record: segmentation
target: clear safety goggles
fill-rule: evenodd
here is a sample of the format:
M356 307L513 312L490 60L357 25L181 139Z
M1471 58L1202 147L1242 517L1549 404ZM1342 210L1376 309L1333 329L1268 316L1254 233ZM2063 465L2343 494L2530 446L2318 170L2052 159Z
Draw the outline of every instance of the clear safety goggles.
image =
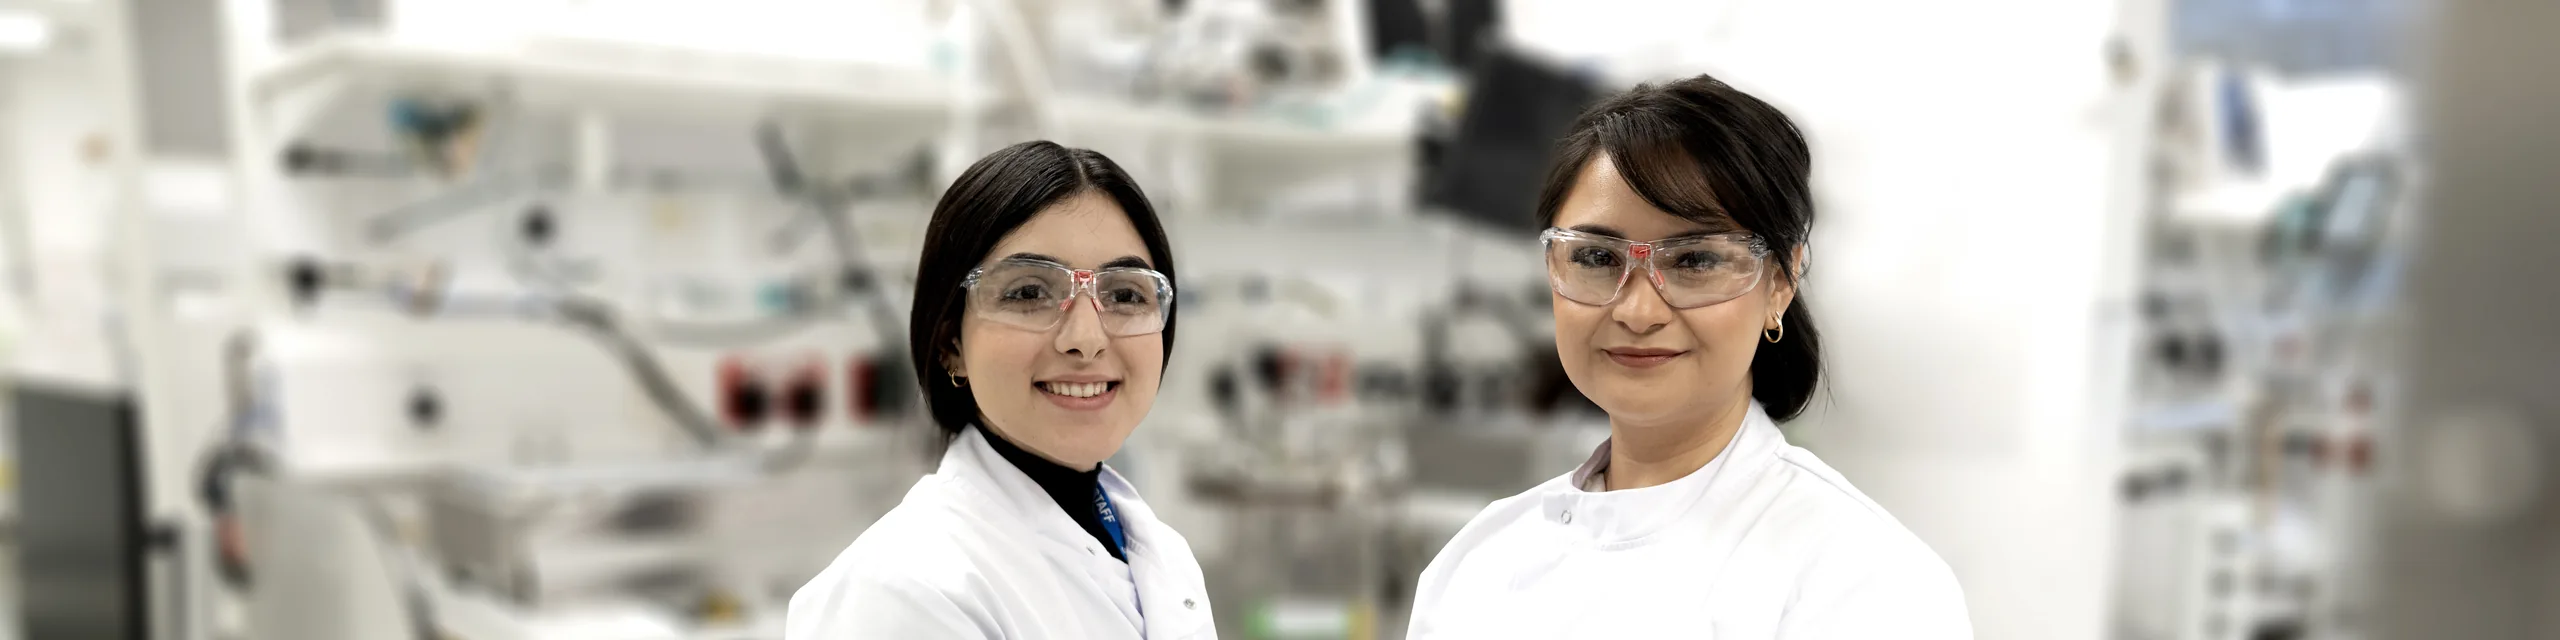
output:
M1619 297L1628 278L1641 267L1647 278L1672 308L1686 309L1718 304L1751 291L1761 279L1768 250L1764 242L1748 232L1682 237L1650 243L1551 227L1541 234L1551 286L1558 295L1578 303L1596 306L1611 304Z
M1079 295L1092 301L1105 334L1115 337L1141 336L1162 331L1169 316L1173 292L1169 278L1153 270L1133 267L1081 270L1042 260L1011 258L972 270L962 285L968 290L967 305L979 318L1033 331L1046 331L1060 326Z

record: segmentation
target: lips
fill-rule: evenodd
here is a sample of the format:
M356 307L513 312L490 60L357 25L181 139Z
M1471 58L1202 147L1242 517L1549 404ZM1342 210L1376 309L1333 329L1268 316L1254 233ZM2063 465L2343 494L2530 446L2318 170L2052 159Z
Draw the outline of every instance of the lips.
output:
M1612 348L1603 350L1613 362L1631 368L1641 369L1659 366L1688 353L1688 351L1656 348Z

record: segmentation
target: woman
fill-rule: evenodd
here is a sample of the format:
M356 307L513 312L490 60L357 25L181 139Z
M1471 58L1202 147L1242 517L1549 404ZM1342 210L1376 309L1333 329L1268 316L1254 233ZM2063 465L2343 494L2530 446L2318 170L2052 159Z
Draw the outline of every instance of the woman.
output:
M1609 415L1611 434L1580 469L1487 507L1452 539L1419 580L1410 638L1961 638L1971 636L1962 595L1949 569L1929 548L1812 454L1787 444L1774 422L1798 416L1817 386L1820 350L1811 314L1797 296L1813 214L1807 143L1789 119L1769 105L1705 75L1613 96L1585 112L1562 141L1539 204L1559 355L1570 381Z
M911 324L911 354L934 418L951 443L940 465L791 600L785 635L792 640L996 638L1212 638L1211 613L1199 568L1184 538L1160 522L1124 479L1100 463L1118 450L1155 400L1173 336L1173 261L1165 233L1143 192L1116 164L1098 153L1042 141L1010 146L977 162L957 179L934 209L920 261Z

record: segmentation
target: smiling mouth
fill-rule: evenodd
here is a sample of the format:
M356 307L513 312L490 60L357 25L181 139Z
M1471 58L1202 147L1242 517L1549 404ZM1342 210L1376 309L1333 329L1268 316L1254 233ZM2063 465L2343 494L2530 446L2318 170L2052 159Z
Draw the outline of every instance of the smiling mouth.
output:
M1121 382L1111 381L1109 382L1040 382L1033 385L1045 393L1072 398L1091 398L1115 390Z

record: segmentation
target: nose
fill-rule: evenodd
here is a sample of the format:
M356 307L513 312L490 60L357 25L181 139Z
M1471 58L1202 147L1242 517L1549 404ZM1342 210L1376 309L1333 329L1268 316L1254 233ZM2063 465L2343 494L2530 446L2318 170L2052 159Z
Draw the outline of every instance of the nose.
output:
M1672 318L1671 310L1655 281L1656 275L1651 269L1639 269L1632 279L1642 279L1637 282L1629 282L1624 285L1619 299L1610 306L1610 317L1629 331L1638 335L1648 334L1668 324Z
M1092 295L1088 294L1071 299L1067 304L1066 315L1053 342L1053 348L1063 354L1078 355L1089 359L1099 357L1107 347L1108 337L1104 331L1099 316L1099 302Z

